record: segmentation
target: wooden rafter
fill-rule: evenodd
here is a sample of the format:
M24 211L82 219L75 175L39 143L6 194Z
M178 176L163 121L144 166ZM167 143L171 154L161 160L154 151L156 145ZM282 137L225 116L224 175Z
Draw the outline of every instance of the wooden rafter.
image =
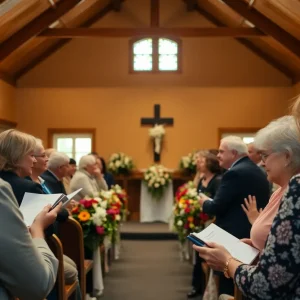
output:
M151 0L151 4L150 19L150 23L151 27L159 27L159 0Z
M146 36L157 37L165 36L184 37L252 37L263 36L265 34L254 28L231 28L227 27L209 28L174 28L150 27L148 28L58 28L48 29L39 35L41 36L51 38L69 38L92 37L142 37Z
M0 44L0 60L2 60L28 40L34 37L47 28L67 12L80 2L80 0L65 0L57 3L55 8L50 8L36 18L16 33L12 36Z
M15 74L15 77L17 80L22 76L28 72L44 60L60 49L65 45L73 39L65 39L57 42L57 43L50 47L44 52L38 56L28 64L26 65ZM88 27L92 25L100 19L106 15L106 14L114 9L113 2L110 2L110 3L100 10L94 15L82 24L81 23L81 27Z
M194 11L196 7L197 3L197 1L195 0L186 0L185 3L186 1L186 5L187 11Z
M114 11L120 11L121 9L121 5L122 1L120 0L112 0L113 8L114 6Z
M247 38L236 38L236 39L240 44L244 46L273 67L285 75L289 78L294 82L295 82L295 74L287 67L283 64L266 53L257 46L251 41L246 39ZM226 26L226 25L208 11L198 5L197 4L196 10L208 20L217 26Z
M15 86L16 85L16 81L14 77L9 74L8 74L4 72L0 71L0 79L11 85Z
M266 34L271 36L299 57L300 57L300 41L295 38L275 23L253 8L249 8L249 5L243 1L239 0L223 0L226 4L243 17L249 21Z

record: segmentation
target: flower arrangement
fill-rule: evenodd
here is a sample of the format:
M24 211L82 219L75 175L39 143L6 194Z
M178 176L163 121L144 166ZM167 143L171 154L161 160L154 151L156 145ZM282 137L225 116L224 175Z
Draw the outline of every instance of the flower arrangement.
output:
M109 171L113 173L114 174L122 174L126 175L130 173L130 172L133 168L134 167L132 158L128 156L121 152L120 153L116 153L112 154L109 160L108 167Z
M191 152L193 153L188 153L188 155L181 157L179 165L180 165L180 169L181 169L189 173L190 174L195 174L196 172L196 152Z
M163 126L164 125L161 125L155 124L155 126L149 129L149 134L151 138L153 138L155 144L155 150L154 148L155 153L159 154L161 149L161 141L163 137L165 134L165 130Z
M107 215L105 203L103 203L101 199L96 197L94 198L87 198L80 200L77 206L72 209L72 214L73 218L77 220L81 225L83 230L84 242L85 246L93 252L99 245L103 243L104 237L109 231L106 221L107 221Z
M208 215L203 213L199 203L200 198L195 187L191 181L179 188L176 194L176 201L173 212L174 214L174 228L178 235L179 240L182 244L186 241L186 236L191 232L197 232L201 231L204 227L205 222L209 219Z
M116 234L121 218L120 212L121 212L123 204L122 203L115 192L111 189L112 190L104 191L105 190L100 191L99 195L103 202L106 206L106 211L107 215L106 220L107 233L110 237L112 242L114 243Z
M147 169L144 175L144 180L147 185L149 193L150 192L152 196L152 197L158 200L161 198L164 190L167 187L171 180L171 176L167 169L161 165L153 165Z
M122 204L120 211L121 218L122 220L126 219L127 213L128 215L127 209L128 197L126 192L122 187L117 184L115 186L114 184L111 188L117 196L121 202Z

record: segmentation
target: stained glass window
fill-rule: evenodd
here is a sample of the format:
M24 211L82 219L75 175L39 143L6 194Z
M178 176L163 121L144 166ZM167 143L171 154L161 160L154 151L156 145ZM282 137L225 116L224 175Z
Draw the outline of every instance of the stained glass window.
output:
M174 71L178 71L179 67L178 58L179 53L179 49L178 42L170 39L162 38L144 38L133 43L133 71L143 72Z

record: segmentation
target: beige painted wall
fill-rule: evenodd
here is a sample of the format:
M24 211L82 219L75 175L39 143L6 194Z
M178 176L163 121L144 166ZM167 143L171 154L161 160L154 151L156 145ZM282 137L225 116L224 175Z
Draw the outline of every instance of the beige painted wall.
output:
M96 150L107 159L113 152L122 151L133 157L138 168L144 168L152 164L152 146L148 134L148 127L140 127L140 117L151 117L153 113L153 105L157 103L161 104L162 117L174 117L175 126L166 128L166 135L162 155L162 163L169 168L177 168L180 157L194 149L218 147L218 127L260 127L265 125L272 119L284 115L287 111L287 104L293 93L291 88L193 88L189 87L181 88L173 88L96 88L84 89L74 88L30 89L17 89L17 110L18 128L30 133L47 141L47 128L96 128Z
M15 108L15 88L7 83L1 80L0 81L0 118L5 120L12 121L16 121Z

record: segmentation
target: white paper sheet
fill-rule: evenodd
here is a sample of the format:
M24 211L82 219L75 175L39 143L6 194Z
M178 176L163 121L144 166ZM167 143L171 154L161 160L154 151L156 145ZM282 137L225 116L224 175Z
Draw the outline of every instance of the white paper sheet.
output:
M22 202L20 206L20 211L22 212L24 219L24 221L27 226L31 226L35 218L42 210L46 205L50 204L51 206L56 202L59 197L63 196L63 194L41 194L29 193L25 193ZM66 196L68 198L67 199L71 200L81 189L78 189L78 190ZM70 201L65 201L67 202L64 202L64 206L69 202Z
M259 254L259 250L246 244L242 242L238 239L221 228L214 224L210 224L209 226L199 233L192 233L198 238L205 242L209 242L209 241L217 243L224 246L230 253L233 257L246 264L251 264Z

